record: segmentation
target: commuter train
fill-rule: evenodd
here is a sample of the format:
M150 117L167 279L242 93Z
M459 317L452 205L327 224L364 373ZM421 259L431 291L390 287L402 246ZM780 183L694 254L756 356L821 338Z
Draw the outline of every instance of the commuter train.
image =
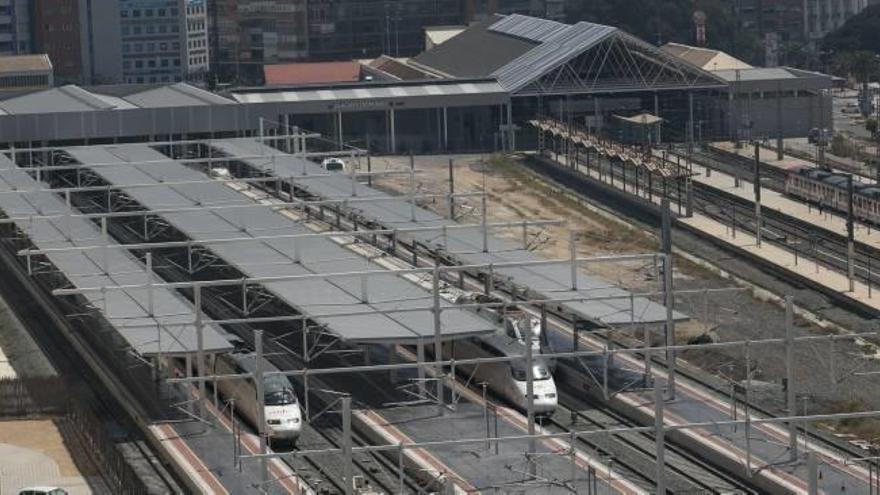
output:
M811 167L800 167L787 172L785 183L785 193L844 213L848 210L847 174L833 172ZM853 207L854 218L862 221L880 224L880 186L874 184L868 185L855 182L854 186Z
M279 375L264 376L264 412L266 424L266 431L272 441L294 444L299 435L302 427L302 415L294 388L287 377ZM227 400L234 399L235 411L253 426L257 427L257 392L252 379L237 379L218 381L218 392ZM237 351L216 356L210 364L212 374L228 374L251 373L255 370L256 354L248 351L244 352ZM264 359L263 372L279 370Z
M551 363L540 354L540 323L527 317L515 321L505 320L504 329L490 335L446 342L443 347L445 358L466 359L485 357L524 356L526 349L524 339L520 331L521 325L528 324L534 329L532 334L533 362L533 409L536 415L547 416L552 415L557 406L557 389L551 373ZM512 361L457 365L457 370L469 378L470 383L477 384L484 381L493 393L522 410L527 410L527 369L524 357Z

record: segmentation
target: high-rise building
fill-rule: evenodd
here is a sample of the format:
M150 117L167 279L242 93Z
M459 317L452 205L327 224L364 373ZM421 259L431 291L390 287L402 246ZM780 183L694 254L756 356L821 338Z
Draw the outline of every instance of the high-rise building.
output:
M460 0L308 0L309 57L314 60L335 60L357 58L371 58L383 54L395 56L417 55L424 47L424 27L431 26L461 24L464 17Z
M528 15L558 21L565 21L565 9L567 0L464 0L464 23L482 22L494 14L517 14Z
M811 40L819 39L842 26L848 19L864 10L869 4L868 0L804 0L804 13L805 35Z
M213 70L221 80L239 80L263 73L261 65L302 60L308 57L307 0L214 0L209 3L209 15Z
M757 35L764 45L765 60L762 62L767 65L806 62L815 52L817 42L832 31L842 26L848 19L864 10L868 4L868 0L735 0L734 9L741 29Z
M0 0L0 54L30 54L32 50L30 0Z
M204 0L120 0L119 5L121 44L121 80L128 83L148 83L173 82L202 77L207 70L209 63L206 6Z
M204 76L209 67L209 55L206 0L34 0L34 35L36 47L50 56L56 69L57 81L89 84L120 83L163 83L198 79Z
M57 82L79 84L84 83L84 65L79 6L79 0L34 0L33 16L34 22L33 40L35 52L47 54L53 65L55 78Z

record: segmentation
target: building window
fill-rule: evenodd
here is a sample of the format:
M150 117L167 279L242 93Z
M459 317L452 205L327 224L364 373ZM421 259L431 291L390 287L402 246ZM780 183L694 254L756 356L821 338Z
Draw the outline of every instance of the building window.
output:
M135 26L133 29L133 33L136 35L140 35L142 33L142 29L141 26Z
M135 68L139 69L143 68L143 61L141 60L136 60L135 63Z
M141 17L141 11L138 9L134 9L132 12L132 17L138 18Z
M161 8L157 10L157 13L159 17L165 17L166 15L166 9L162 8Z

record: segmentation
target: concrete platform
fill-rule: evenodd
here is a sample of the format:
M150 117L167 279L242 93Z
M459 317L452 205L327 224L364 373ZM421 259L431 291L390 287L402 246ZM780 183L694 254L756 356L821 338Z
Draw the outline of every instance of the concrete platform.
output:
M782 160L777 160L777 154L775 151L762 148L760 153L762 163L768 166L784 170L789 170L801 167L816 167L816 163L786 154L784 154ZM715 142L708 146L719 151L738 155L750 160L754 160L754 147L747 143L742 145L742 148L736 149L735 144L731 142Z

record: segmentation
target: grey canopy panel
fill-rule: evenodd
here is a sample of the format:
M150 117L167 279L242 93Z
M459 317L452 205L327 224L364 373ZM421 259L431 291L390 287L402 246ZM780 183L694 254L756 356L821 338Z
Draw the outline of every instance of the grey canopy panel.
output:
M549 298L610 297L615 299L563 303L566 307L586 318L602 324L617 325L631 323L656 323L666 321L666 307L642 297L635 297L630 293L599 277L578 273L578 292L570 289L570 269L568 265L556 264L529 267L497 268L495 273L510 277L517 283L525 285ZM456 255L466 263L479 264L546 260L541 256L492 235L488 237L489 252L482 252L482 229L477 226L468 229L458 228L447 231L447 251ZM321 167L310 161L280 152L253 139L244 138L216 141L212 143L219 149L233 156L264 154L268 156L275 155L273 160L242 160L268 173L287 178L301 176L305 167L307 173L313 175L327 174ZM406 227L456 225L454 222L422 208L415 208L416 222L411 222L411 205L404 197L385 200L353 203L367 218L372 218L389 227ZM306 179L297 184L324 198L351 198L352 186L350 176L340 175ZM407 233L426 245L441 245L440 234L437 230ZM383 197L387 194L362 184L356 184L358 197ZM675 319L686 319L684 314L674 313Z
M435 336L432 310L404 311L411 308L429 308L433 302L431 294L412 282L390 273L367 277L367 302L363 299L361 277L312 278L269 282L262 285L281 300L307 315L328 315L314 318L344 340L356 342L411 341ZM126 161L132 164L107 167L93 167L93 171L149 209L219 205L254 204L253 200L220 182L149 187L126 187L126 185L205 180L205 175L171 160L145 145L72 148L67 151L84 165ZM248 277L255 278L382 270L377 266L323 236L297 239L266 239L207 244L213 253ZM227 209L163 213L162 217L183 234L195 240L206 240L314 233L299 222L267 208L235 208ZM442 306L450 309L441 313L441 333L446 339L492 332L495 327L488 321L443 301ZM373 313L348 316L344 313L369 312Z
M501 33L536 42L542 42L550 39L560 32L568 28L569 25L550 20L517 14L511 14L502 18L488 27L489 31Z
M123 291L91 292L84 294L90 305L100 311L137 354L147 356L159 353L176 355L197 352L197 333L194 323L194 310L190 303L174 291L155 287L152 291L152 315L150 311L150 291L146 289L128 289ZM75 288L90 288L121 285L144 284L149 280L145 267L126 251L119 249L54 252L47 254L48 258ZM101 245L106 241L94 224L83 218L68 217L38 220L18 226L38 249L62 248L76 246ZM9 217L21 217L38 215L64 215L73 213L64 202L53 193L45 191L16 194L0 194L0 208ZM45 187L36 181L22 169L16 169L14 164L4 156L0 156L0 191L21 190L33 191ZM221 329L208 322L203 328L203 347L206 352L226 351L232 348Z
M549 37L544 39L542 44L519 57L493 73L503 87L511 91L518 90L587 50L595 46L609 36L617 32L617 28L585 22L580 22L563 30L556 31Z

